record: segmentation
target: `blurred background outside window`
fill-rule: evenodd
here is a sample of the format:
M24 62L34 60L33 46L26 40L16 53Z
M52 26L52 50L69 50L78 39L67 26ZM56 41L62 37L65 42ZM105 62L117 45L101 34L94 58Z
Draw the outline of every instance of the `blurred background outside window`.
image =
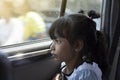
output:
M52 22L56 20L59 16L60 12L60 8L62 0L0 0L0 46L10 45L13 44L22 43L28 41L34 40L47 38L48 36L48 31ZM77 13L81 10L83 10L86 12L90 10L94 10L100 13L101 12L101 8L102 0L66 0L68 1L66 10L65 15L71 14L73 13Z

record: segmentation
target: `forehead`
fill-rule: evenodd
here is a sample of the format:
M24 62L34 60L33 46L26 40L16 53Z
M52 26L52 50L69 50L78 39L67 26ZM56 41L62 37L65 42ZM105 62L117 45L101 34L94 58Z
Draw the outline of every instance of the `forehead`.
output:
M55 38L61 38L63 37L59 37L61 36L59 34L55 32L54 35Z

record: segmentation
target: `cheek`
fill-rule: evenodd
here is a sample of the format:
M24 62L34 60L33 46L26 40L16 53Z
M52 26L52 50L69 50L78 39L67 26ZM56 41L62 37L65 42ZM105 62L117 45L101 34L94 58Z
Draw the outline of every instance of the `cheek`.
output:
M73 54L72 48L67 45L62 45L64 46L60 46L56 47L56 51L55 52L58 57L59 60L62 61L69 61L71 58L72 60Z

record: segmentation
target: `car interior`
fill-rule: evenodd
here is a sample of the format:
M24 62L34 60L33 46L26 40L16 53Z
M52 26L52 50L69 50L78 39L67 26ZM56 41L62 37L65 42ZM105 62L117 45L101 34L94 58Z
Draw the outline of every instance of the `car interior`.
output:
M50 52L50 45L52 41L50 39L44 40L45 41L39 40L24 43L14 44L16 45L1 46L0 49L0 80L52 80L53 76L60 70L60 66L61 64L54 59ZM108 44L108 56L110 68L106 79L102 79L105 80L120 80L120 0L103 0L102 3L102 8L101 15L103 15L101 21L101 28L100 30L105 32L107 38ZM59 17L64 16L64 15L68 0L61 0L60 13Z

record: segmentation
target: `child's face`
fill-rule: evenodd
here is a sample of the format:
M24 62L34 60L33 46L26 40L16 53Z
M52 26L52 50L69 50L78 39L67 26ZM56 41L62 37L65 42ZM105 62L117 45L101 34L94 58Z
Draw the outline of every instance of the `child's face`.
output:
M58 61L62 62L63 61L67 62L71 61L74 57L74 52L71 45L69 43L67 39L63 38L57 38L53 40L53 44L51 45L51 49L52 51L51 52L55 57Z

